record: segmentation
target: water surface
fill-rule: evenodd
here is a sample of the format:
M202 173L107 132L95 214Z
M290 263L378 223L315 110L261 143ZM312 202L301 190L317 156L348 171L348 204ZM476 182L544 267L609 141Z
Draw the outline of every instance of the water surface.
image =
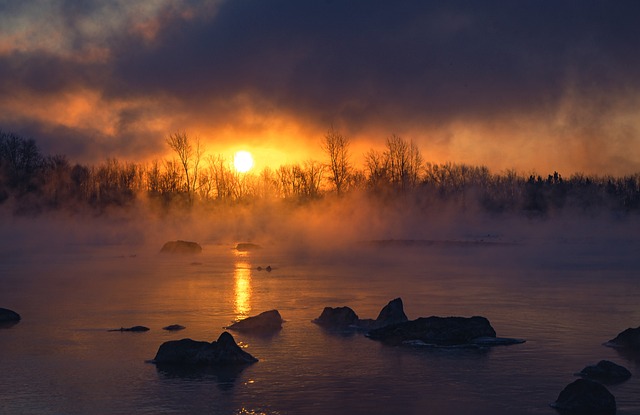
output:
M88 244L68 246L55 252L4 249L0 264L0 306L17 310L24 319L13 327L0 330L0 413L13 414L295 414L304 413L327 414L555 414L548 405L584 366L606 359L622 364L635 374L629 382L608 388L616 397L620 414L640 414L640 378L637 363L600 344L624 329L640 325L639 243L632 237L600 238L545 237L520 239L503 244L426 244L414 246L363 244L321 255L293 253L272 244L246 254L235 251L232 243L206 243L202 254L195 256L159 255L157 246ZM375 318L380 309L394 297L402 297L409 318L434 315L487 316L500 336L526 338L526 344L482 350L443 350L388 347L359 335L329 334L310 322L327 306L350 306L363 318ZM162 341L185 338L213 341L231 321L277 307L286 322L282 331L269 338L233 333L238 342L261 361L240 371L162 372L150 363ZM136 325L151 327L147 333L107 332L111 329ZM166 332L161 327L176 323L188 327L181 332ZM256 270L271 264L273 272Z

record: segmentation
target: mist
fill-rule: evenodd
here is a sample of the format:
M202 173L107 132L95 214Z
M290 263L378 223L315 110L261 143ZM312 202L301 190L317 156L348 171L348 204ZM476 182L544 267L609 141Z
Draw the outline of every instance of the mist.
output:
M248 242L297 258L360 263L376 259L370 242L389 242L395 255L400 258L404 249L412 253L421 249L428 252L449 247L468 249L470 255L484 256L493 246L526 245L528 254L539 259L564 256L561 249L576 243L597 245L606 251L625 250L634 245L634 233L639 221L637 215L622 214L604 210L597 214L568 209L551 216L529 216L513 212L497 214L467 207L463 210L446 202L435 201L428 205L415 203L408 200L380 201L360 192L340 198L331 197L303 204L285 201L263 201L253 204L224 205L211 207L199 206L187 211L159 211L144 203L125 209L113 209L100 215L71 213L64 211L50 212L35 216L21 216L5 211L2 217L2 249L8 252L46 252L63 254L86 247L121 246L123 255L139 253L156 253L167 240L188 240L200 243L206 251L207 246L227 246L232 250L237 243Z

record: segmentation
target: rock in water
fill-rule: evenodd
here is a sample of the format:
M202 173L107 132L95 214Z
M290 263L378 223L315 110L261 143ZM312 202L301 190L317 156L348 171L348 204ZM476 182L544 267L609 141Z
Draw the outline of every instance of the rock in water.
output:
M612 384L621 383L629 379L632 375L630 371L624 367L606 360L601 360L598 364L585 367L581 372L575 374L578 376L607 384Z
M388 303L380 312L378 316L375 320L369 319L359 319L357 323L357 328L366 331L381 328L389 325L409 321L403 309L403 304L401 298L396 298Z
M178 240L176 241L170 241L165 243L161 249L160 253L192 254L199 253L202 251L202 247L197 243L188 241Z
M227 329L241 331L260 333L269 333L281 330L283 321L280 313L276 310L271 310L259 314L259 315L247 318L237 322L227 327Z
M396 298L388 303L380 312L378 316L375 321L376 328L387 326L393 324L407 322L408 319L403 309L403 303L401 298Z
M564 388L554 403L549 405L563 413L582 414L605 414L607 415L616 413L616 403L615 398L602 384L586 379L578 379Z
M19 314L12 310L3 308L0 308L0 324L3 323L15 323L20 321L21 320L21 316Z
M623 349L627 349L633 351L640 352L640 327L635 328L629 328L618 334L614 339L610 340L603 344L606 346Z
M358 324L359 319L356 313L351 308L344 306L346 307L338 307L334 308L330 307L326 307L318 318L313 320L313 322L327 329L339 330L343 330Z
M261 246L257 244L251 243L238 243L235 248L236 250L241 251L248 251L252 250L261 249Z
M165 342L159 348L155 357L152 362L158 364L169 364L199 366L212 366L239 365L250 364L258 361L257 359L240 348L236 343L231 334L227 332L223 332L216 341L209 343L205 341L195 341L191 339L185 339Z
M426 345L442 346L471 345L473 340L479 338L496 338L496 332L486 318L478 316L468 318L462 317L441 317L433 316L395 324L370 331L367 335L369 338L393 345L399 345L405 342L412 342L419 341Z
M108 331L114 332L112 331L129 332L145 332L151 330L147 327L143 326L135 326L127 328L122 327L118 329L112 329Z
M172 325L171 325L163 327L163 330L172 331L177 331L185 329L187 327L178 324L174 324Z

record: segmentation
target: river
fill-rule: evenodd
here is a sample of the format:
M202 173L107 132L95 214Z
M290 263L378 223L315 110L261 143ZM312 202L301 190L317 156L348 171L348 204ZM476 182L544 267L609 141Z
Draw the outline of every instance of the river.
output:
M159 254L162 241L139 243L78 243L51 250L28 249L5 240L0 260L0 306L20 312L23 321L0 331L0 414L437 414L556 414L548 405L584 366L608 359L629 368L634 376L625 383L608 387L617 399L618 414L640 414L640 362L601 345L624 329L640 325L640 243L632 228L626 233L546 233L538 236L468 235L455 239L401 243L358 243L316 255L312 250L283 249L272 241L255 251L237 252L232 241L204 241L202 254L189 256ZM401 296L409 319L425 316L486 316L500 337L525 338L527 343L481 350L389 347L358 334L347 335L327 332L311 322L327 306L351 306L361 318L374 318L387 301ZM162 342L178 338L214 341L231 321L276 308L286 321L281 332L267 338L233 332L236 341L260 361L242 370L231 372L206 371L175 373L161 372L150 362ZM145 325L152 330L142 333L107 331L135 325ZM161 327L179 323L187 329L170 333ZM256 268L272 266L271 273Z

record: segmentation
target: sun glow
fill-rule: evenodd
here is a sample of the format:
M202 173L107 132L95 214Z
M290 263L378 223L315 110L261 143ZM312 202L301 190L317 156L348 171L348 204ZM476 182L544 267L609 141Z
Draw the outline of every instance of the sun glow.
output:
M254 161L252 155L247 151L237 151L234 156L234 166L237 171L241 173L244 173L250 170L254 166Z

